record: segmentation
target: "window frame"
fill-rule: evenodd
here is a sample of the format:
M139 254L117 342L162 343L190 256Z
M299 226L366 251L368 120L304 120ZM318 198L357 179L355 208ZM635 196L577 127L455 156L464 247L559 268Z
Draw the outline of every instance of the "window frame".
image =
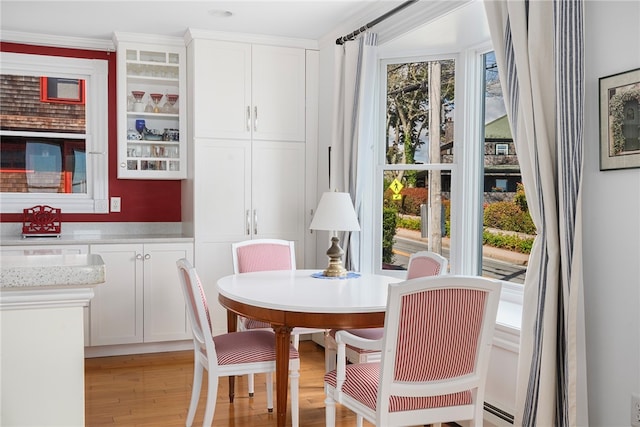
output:
M68 104L85 104L85 82L81 79L71 79L54 77L42 76L40 78L41 91L40 98L41 102ZM60 80L76 80L78 88L78 96L74 98L70 98L57 96L58 94L56 87L56 96L49 95L51 83L53 81L57 81Z
M439 55L422 55L379 58L378 86L376 123L375 125L378 130L374 153L375 162L370 171L369 190L374 196L371 201L370 211L376 214L361 219L369 223L360 228L373 230L370 235L362 237L363 247L371 247L373 252L367 257L362 257L361 264L361 270L394 277L404 277L406 271L398 271L382 269L382 212L383 189L381 178L385 170L405 170L428 171L432 170L451 171L451 226L452 234L457 220L453 214L458 204L452 199L457 187L456 181L457 167L456 163L387 164L384 149L385 142L386 92L387 88L386 75L388 65L410 62L424 62L446 60L454 60L456 76L459 71L459 56L454 54L443 54ZM461 130L457 124L458 113L456 108L454 112L454 136ZM453 235L451 239L452 244L450 259L454 257L453 250ZM456 77L455 89L457 101L458 82Z
M5 52L1 52L2 74L27 75L37 77L53 77L85 80L84 90L86 94L86 134L77 134L50 132L28 132L0 130L1 135L76 139L85 139L87 178L87 193L0 193L0 213L22 213L23 209L42 204L58 208L64 213L108 213L108 65L106 60L100 60Z
M451 225L449 265L451 274L482 275L482 245L484 178L483 173L484 145L476 142L484 140L484 105L483 92L484 66L483 55L493 49L491 42L487 40L474 46L459 49L456 53L446 52L432 52L422 55L397 55L379 58L378 88L376 126L378 130L374 156L375 160L368 171L370 178L368 188L374 196L371 201L369 212L376 212L373 218L362 218L362 230L373 230L360 236L364 248L372 247L370 255L361 257L361 271L400 277L404 273L382 269L381 252L378 248L382 247L382 208L380 204L382 199L382 181L378 179L384 168L398 171L400 165L385 165L384 146L386 104L386 67L389 63L427 61L453 59L456 63L454 126L454 133L457 144L454 160L452 164L407 165L411 170L424 169L451 169Z
M495 146L495 155L509 155L509 144L507 143L496 143Z

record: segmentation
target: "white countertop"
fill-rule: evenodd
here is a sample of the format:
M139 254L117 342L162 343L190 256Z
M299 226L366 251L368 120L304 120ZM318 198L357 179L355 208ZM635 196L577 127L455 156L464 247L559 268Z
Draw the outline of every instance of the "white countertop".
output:
M194 238L183 231L181 223L155 223L137 222L115 223L80 223L64 222L62 226L61 236L32 237L22 238L22 223L0 223L0 246L38 246L83 244L124 243L142 243L159 242L192 243Z
M193 242L193 237L186 237L181 235L169 234L155 234L151 235L143 234L138 235L116 234L77 234L73 235L63 235L59 237L33 237L23 238L19 236L2 237L1 246L27 246L31 245L36 246L56 245L65 244L93 244L116 243L147 243L156 241L161 242L165 242L169 241L177 243L185 242L188 243Z
M92 286L105 282L106 271L104 262L100 256L95 254L65 255L6 255L0 256L0 286L2 290L41 287L51 288L56 287L71 287Z

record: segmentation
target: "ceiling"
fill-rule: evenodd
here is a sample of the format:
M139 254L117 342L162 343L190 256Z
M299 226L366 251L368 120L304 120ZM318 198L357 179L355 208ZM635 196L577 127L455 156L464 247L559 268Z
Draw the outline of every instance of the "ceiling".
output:
M359 16L369 19L372 11L384 13L400 4L403 0L299 0L277 1L260 0L210 1L157 1L145 0L123 1L86 0L82 1L58 1L2 0L0 4L0 27L3 33L8 31L59 36L111 40L113 32L143 33L182 37L187 28L228 32L234 32L319 40L348 19ZM220 12L230 11L232 16L219 16Z

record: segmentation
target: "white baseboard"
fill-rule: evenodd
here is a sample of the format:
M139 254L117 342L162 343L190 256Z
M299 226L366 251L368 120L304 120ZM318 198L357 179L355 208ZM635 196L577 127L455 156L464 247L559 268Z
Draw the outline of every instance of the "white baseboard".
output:
M145 343L133 344L117 345L101 346L85 347L85 358L102 357L135 354L154 353L174 351L193 350L193 340L185 340L183 341L176 341L156 343Z

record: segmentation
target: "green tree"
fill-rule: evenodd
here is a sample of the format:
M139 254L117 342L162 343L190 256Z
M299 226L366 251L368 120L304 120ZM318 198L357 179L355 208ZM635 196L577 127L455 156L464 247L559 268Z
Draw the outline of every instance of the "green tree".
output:
M383 235L382 262L390 264L394 262L393 245L396 232L397 216L397 210L393 207L385 207L383 210Z

